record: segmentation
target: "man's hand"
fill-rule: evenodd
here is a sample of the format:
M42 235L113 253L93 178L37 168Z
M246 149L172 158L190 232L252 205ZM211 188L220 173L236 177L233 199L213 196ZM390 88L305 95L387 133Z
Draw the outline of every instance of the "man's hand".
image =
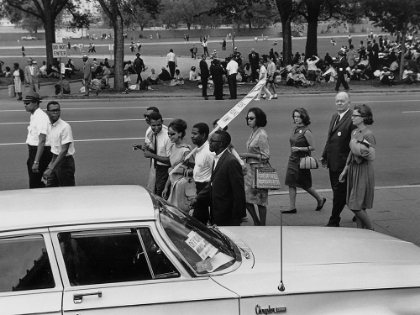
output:
M245 177L248 171L247 166L248 165L244 164L242 165L241 165L243 177L244 175Z
M52 169L49 169L49 168L44 172L43 177L46 181L51 174L52 173Z
M143 146L145 145L135 144L133 146L133 150L139 150L139 149L144 151L144 150Z
M32 172L34 173L38 173L39 171L39 163L33 163L32 168Z
M322 167L326 168L327 166L327 161L322 157L321 156L320 160Z
M193 209L195 206L197 202L196 198L194 198L191 202L189 206L190 209Z

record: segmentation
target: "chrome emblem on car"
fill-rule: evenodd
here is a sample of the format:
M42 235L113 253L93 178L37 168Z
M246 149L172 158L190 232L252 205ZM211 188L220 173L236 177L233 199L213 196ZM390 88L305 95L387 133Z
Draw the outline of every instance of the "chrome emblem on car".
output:
M263 308L257 304L255 308L255 311L257 315L262 314L271 314L282 313L286 312L286 307L274 307L274 308L269 305L267 308Z

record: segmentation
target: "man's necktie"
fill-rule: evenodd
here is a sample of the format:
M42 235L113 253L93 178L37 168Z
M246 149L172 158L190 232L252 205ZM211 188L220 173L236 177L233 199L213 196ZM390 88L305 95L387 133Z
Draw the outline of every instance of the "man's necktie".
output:
M334 129L340 120L340 115L337 115L337 116L334 123L333 127Z

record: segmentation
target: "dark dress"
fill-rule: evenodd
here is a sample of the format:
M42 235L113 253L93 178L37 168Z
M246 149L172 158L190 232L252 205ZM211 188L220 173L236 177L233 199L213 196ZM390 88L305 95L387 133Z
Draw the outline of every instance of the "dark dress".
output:
M299 166L301 158L306 156L309 153L301 151L291 152L287 168L286 174L285 185L294 187L298 187L304 189L308 189L312 187L312 182L311 171L308 169L300 169ZM293 146L300 147L308 147L309 145L304 135L306 131L310 130L308 126L301 127L297 126L294 129L290 138L290 144L292 148Z

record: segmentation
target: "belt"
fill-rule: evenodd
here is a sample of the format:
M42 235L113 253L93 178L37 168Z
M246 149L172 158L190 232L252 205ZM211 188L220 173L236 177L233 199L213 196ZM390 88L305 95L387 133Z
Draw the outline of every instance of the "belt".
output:
M33 146L28 144L28 148L31 149L36 149L39 147L37 146ZM50 148L50 146L46 146L45 144L44 148Z

